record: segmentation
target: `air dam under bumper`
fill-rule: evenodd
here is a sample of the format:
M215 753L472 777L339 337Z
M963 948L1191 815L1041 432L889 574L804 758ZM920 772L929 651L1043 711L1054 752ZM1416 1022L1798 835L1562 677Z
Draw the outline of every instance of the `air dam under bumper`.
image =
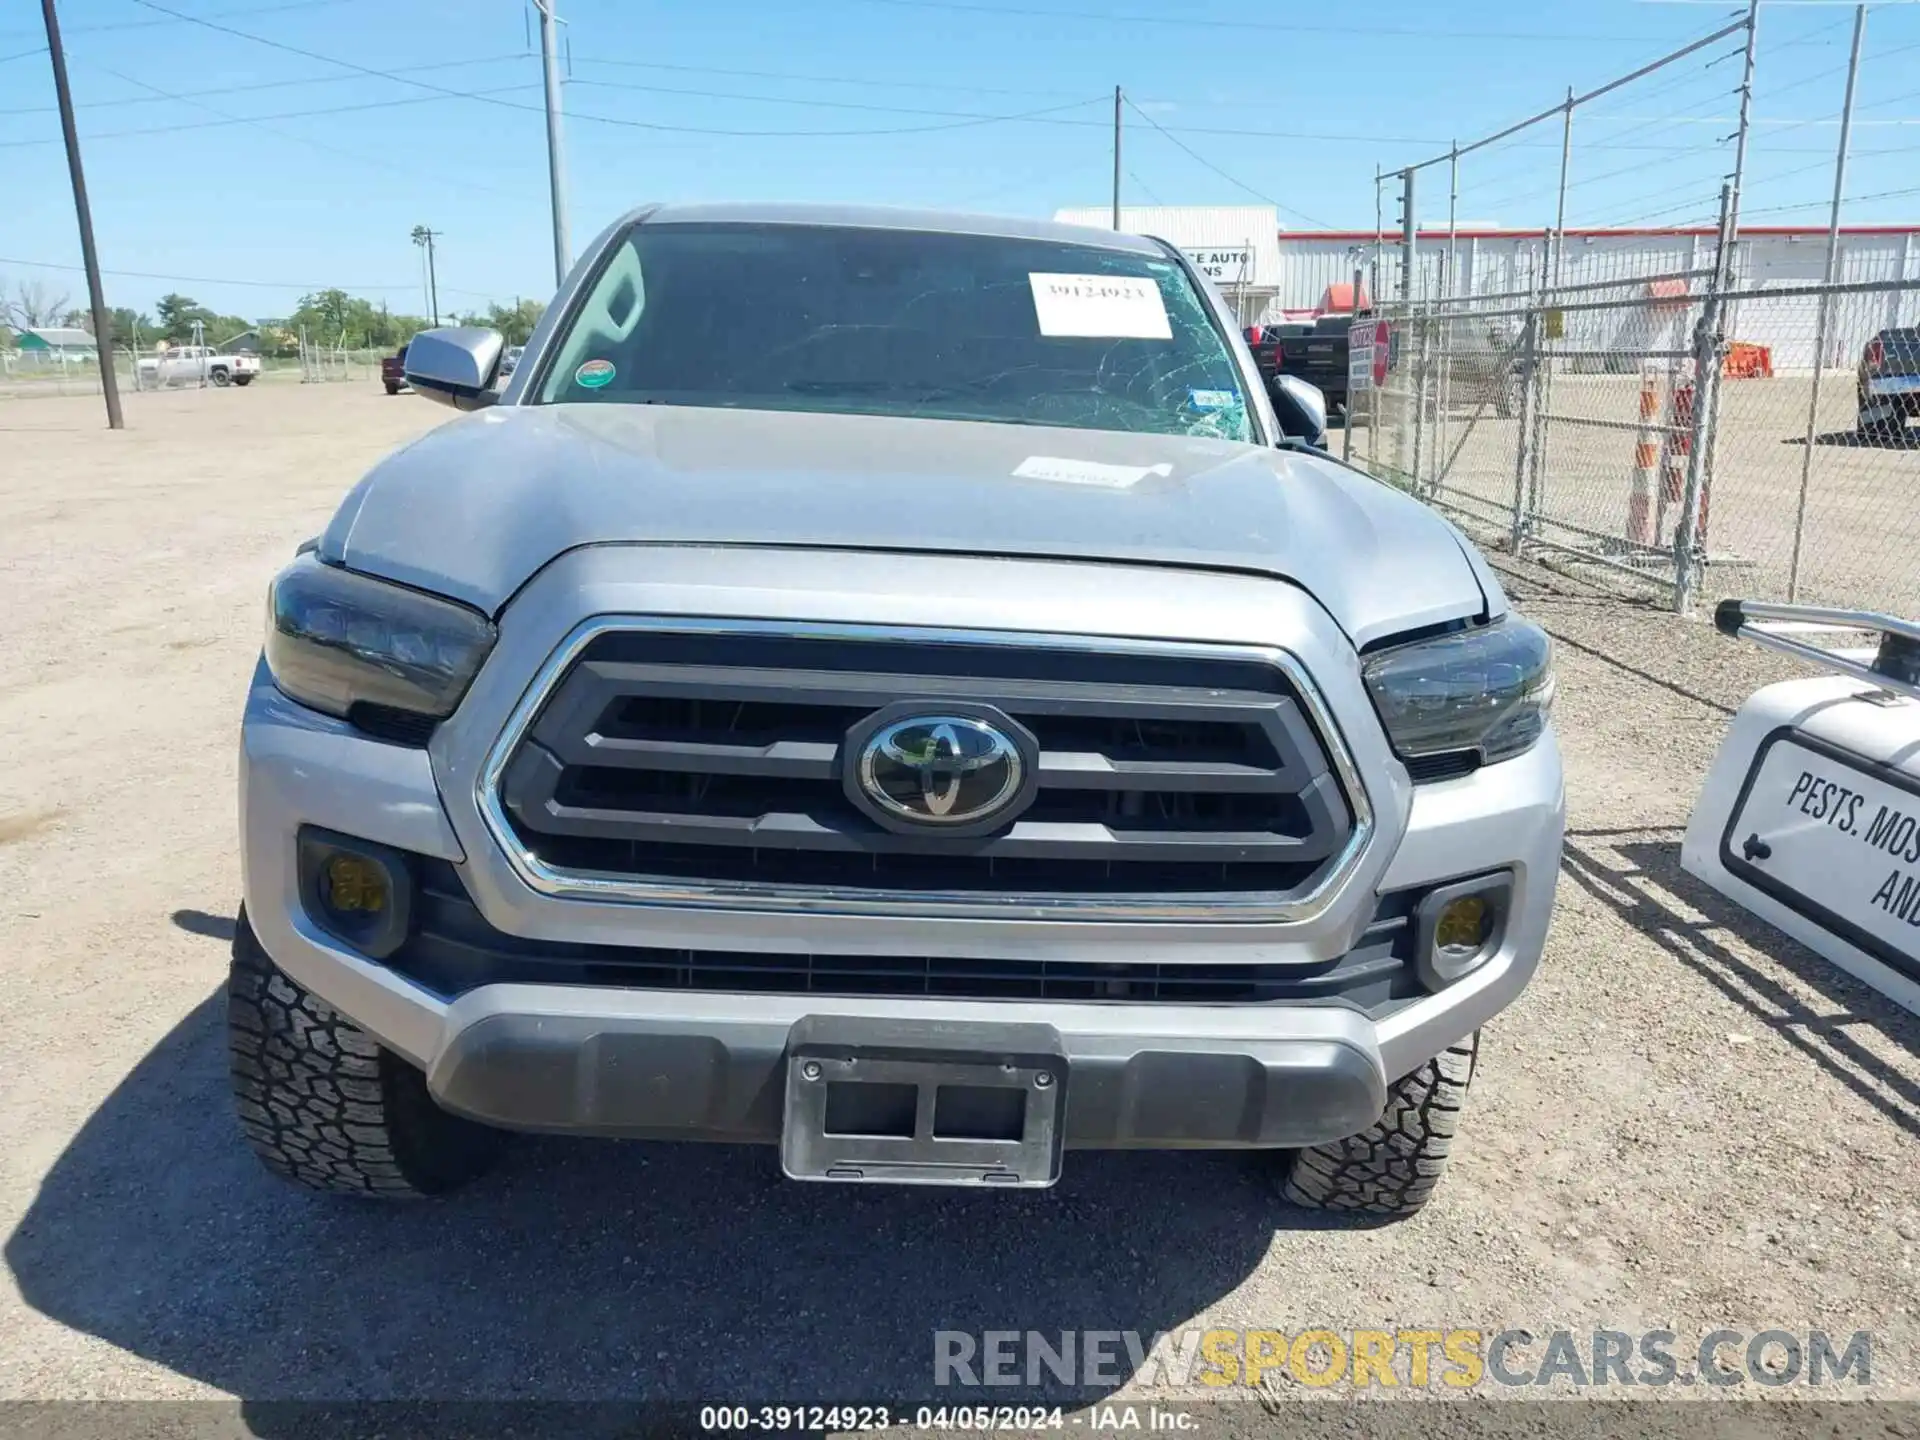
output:
M862 1018L925 1015L925 1006L869 1000L842 1013L816 997L687 996L496 984L457 1000L447 1017L449 1037L428 1070L428 1087L444 1107L501 1127L645 1138L772 1143L780 1139L787 1054L795 1027L808 1018L841 1013ZM1136 1015L1114 1006L1047 1006L1065 1065L1065 1144L1070 1148L1291 1147L1331 1141L1366 1129L1384 1109L1386 1077L1365 1017L1333 1007L1269 1010L1241 1017L1212 1009L1161 1009ZM989 1051L1009 1016L1004 1004L942 1006L943 1041L950 1049Z

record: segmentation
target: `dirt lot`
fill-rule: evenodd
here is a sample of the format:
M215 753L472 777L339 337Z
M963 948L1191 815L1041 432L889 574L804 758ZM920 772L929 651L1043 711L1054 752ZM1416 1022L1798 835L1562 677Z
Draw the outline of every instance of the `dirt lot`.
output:
M1807 492L1799 599L1809 602L1920 612L1920 440L1920 428L1910 427L1905 443L1863 438L1855 432L1856 396L1853 375L1844 369L1823 379ZM1726 381L1707 512L1708 594L1786 599L1791 574L1811 376ZM1625 534L1640 381L1632 374L1556 376L1548 425L1538 507L1552 522L1538 532L1546 539L1599 553ZM1504 520L1512 506L1520 423L1461 405L1438 441L1440 457L1452 457L1449 498L1468 514ZM1423 473L1429 473L1436 442L1431 434L1422 438ZM1356 455L1369 453L1369 427L1356 431ZM1661 543L1670 545L1676 512L1668 512ZM1382 433L1382 455L1396 453L1393 436ZM1660 570L1671 585L1671 566Z
M97 399L34 400L0 408L0 1034L1 1397L487 1397L864 1398L926 1390L933 1330L1477 1327L1671 1329L1690 1340L1716 1328L1874 1332L1873 1394L1920 1397L1920 1026L1703 891L1677 870L1679 831L1732 706L1780 667L1763 653L1540 572L1514 573L1512 590L1561 639L1561 710L1573 815L1556 930L1539 980L1489 1032L1454 1171L1425 1215L1386 1229L1334 1224L1273 1208L1254 1160L1231 1156L1073 1156L1057 1190L1031 1196L909 1193L787 1185L768 1151L526 1141L488 1182L440 1207L377 1209L319 1199L270 1182L244 1151L228 1114L219 990L237 885L233 742L268 578L374 457L437 423L445 412L364 384L129 396L127 433L101 429Z

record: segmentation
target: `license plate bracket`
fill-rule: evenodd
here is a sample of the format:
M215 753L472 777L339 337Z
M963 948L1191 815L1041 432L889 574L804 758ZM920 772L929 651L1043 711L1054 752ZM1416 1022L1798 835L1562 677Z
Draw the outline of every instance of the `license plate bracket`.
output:
M797 1021L789 1033L781 1146L782 1169L790 1178L811 1181L1043 1188L1056 1182L1060 1175L1067 1065L1058 1032L1046 1025L936 1022L863 1017L809 1016Z

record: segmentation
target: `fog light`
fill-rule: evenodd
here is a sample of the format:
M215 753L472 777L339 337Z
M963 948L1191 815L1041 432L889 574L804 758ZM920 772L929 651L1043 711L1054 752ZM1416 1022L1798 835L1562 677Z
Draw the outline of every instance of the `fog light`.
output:
M409 934L412 879L409 859L405 853L370 842L305 826L298 835L298 867L303 908L314 924L356 951L380 960L397 951Z
M352 916L374 916L387 909L391 900L384 870L366 857L345 852L335 852L327 857L322 870L321 902L332 912Z
M1442 952L1456 952L1463 955L1478 951L1486 938L1487 902L1483 896L1471 895L1449 901L1440 910L1435 927L1434 942L1436 949Z
M1436 889L1423 899L1416 911L1415 968L1426 988L1435 992L1463 978L1498 952L1513 884L1511 874L1500 874L1456 883Z

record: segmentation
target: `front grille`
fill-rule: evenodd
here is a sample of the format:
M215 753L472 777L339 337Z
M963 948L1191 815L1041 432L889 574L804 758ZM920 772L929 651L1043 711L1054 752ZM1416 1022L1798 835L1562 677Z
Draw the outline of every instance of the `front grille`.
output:
M867 635L763 634L640 628L607 630L587 642L545 701L497 781L506 821L526 855L553 872L669 887L860 892L881 898L935 893L991 904L1041 900L1285 905L1315 889L1348 850L1357 820L1287 672L1259 655L1095 649ZM843 788L846 731L882 707L901 701L995 707L1038 740L1037 790L1030 806L995 833L967 838L886 830L855 805Z
M1383 895L1360 942L1346 954L1326 961L1288 964L1242 963L1043 961L901 955L781 954L525 940L493 928L476 908L452 864L414 856L413 928L403 946L381 963L449 999L486 984L523 983L661 990L806 994L835 997L904 997L1223 1004L1347 1003L1376 1016L1423 991L1411 961L1415 891Z

